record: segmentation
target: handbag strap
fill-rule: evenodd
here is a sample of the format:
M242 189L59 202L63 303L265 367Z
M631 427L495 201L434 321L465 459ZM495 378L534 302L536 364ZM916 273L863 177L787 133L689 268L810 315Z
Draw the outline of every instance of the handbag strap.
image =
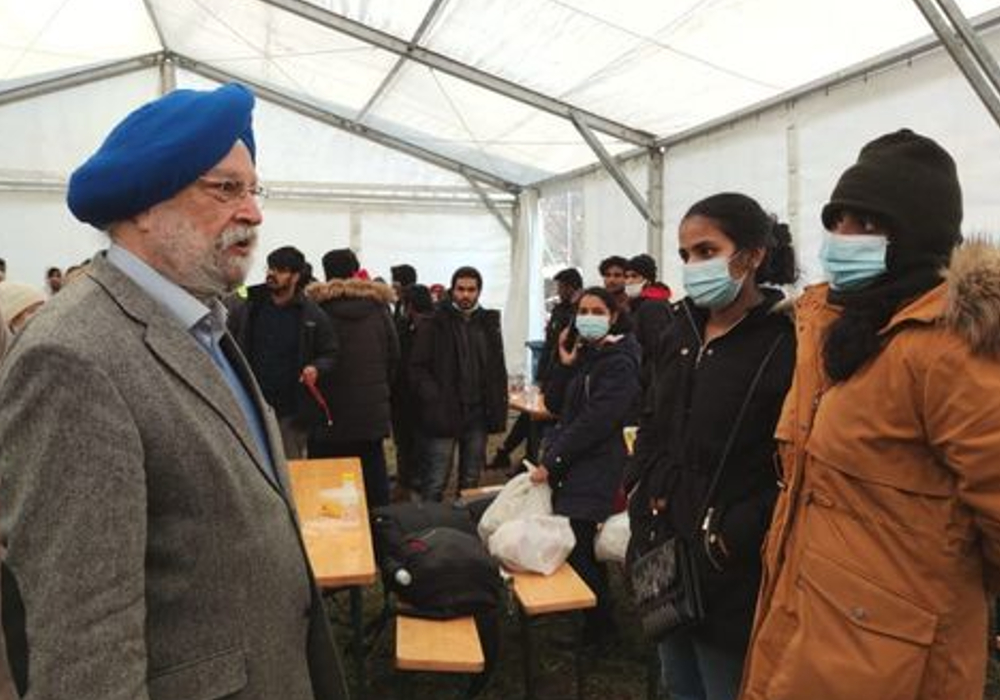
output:
M782 332L775 338L757 369L726 441L717 467L700 512L699 521L703 520L713 500L723 473L726 467L730 453L752 398L762 378L765 371L777 349L784 339L786 334Z

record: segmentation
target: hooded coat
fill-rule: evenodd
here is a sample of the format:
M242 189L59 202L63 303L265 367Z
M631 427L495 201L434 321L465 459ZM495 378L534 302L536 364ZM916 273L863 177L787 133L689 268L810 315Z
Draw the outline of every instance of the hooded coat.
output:
M981 243L956 250L945 282L901 307L881 331L882 351L846 381L831 385L823 370L822 346L825 330L841 311L827 302L827 285L809 288L797 304L798 356L794 378L776 430L783 472L782 488L765 546L762 584L743 684L744 700L782 700L849 697L853 700L980 700L984 688L989 591L996 591L1000 575L1000 251Z
M387 305L396 298L392 288L383 283L357 278L347 279L333 279L325 283L315 283L306 288L306 294L319 305L331 320L337 336L339 351L336 366L320 378L319 385L327 401L332 418L332 426L321 425L314 432L314 437L325 443L380 440L390 433L390 386L400 358L400 347Z

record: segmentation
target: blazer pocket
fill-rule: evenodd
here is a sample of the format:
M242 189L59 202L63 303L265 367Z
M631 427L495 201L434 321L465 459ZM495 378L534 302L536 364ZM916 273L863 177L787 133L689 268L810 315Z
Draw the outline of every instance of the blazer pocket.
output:
M780 700L807 697L849 697L853 700L913 700L919 697L929 650L934 641L938 620L936 615L840 564L807 549L804 553L797 583L796 610L798 621L775 673L768 697Z
M148 683L150 700L214 700L228 696L244 688L248 683L245 653L242 649L231 649L211 656L164 669L150 677Z

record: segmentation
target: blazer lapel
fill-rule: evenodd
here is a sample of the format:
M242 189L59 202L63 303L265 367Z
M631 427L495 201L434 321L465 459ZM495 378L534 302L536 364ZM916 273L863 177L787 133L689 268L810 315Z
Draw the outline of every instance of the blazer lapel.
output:
M145 326L144 340L151 352L183 382L215 411L235 435L262 475L283 496L288 492L285 484L276 484L270 477L262 457L259 453L245 416L225 379L208 353L187 330L127 276L101 257L97 257L90 275L104 287L126 313ZM271 446L280 445L280 434L276 443L273 429L259 389L240 354L240 363L236 368L258 408ZM248 374L251 381L245 381Z

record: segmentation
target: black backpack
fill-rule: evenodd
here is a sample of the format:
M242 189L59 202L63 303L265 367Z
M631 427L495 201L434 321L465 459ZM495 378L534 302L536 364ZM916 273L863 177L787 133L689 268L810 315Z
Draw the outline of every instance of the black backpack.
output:
M501 597L502 583L497 566L476 534L476 528L467 510L460 506L432 503L401 503L374 509L371 520L375 553L386 587L412 608L407 614L435 618L458 617L498 608Z

